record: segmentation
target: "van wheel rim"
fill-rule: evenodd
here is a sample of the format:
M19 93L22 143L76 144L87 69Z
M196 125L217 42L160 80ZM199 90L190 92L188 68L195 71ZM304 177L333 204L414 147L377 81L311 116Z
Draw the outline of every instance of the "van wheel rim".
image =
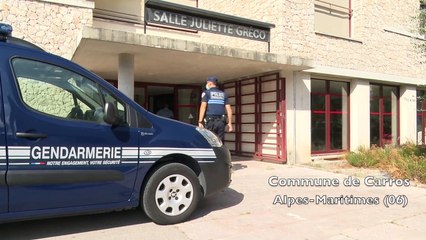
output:
M155 193L156 204L159 210L163 213L169 216L175 216L179 215L183 213L188 209L191 204L193 200L194 191L193 186L189 179L182 175L178 174L175 174L168 176L161 181L158 186Z

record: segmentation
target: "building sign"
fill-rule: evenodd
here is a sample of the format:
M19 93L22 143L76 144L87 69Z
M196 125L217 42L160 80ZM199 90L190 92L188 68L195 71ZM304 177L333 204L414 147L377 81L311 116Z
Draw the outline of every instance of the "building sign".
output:
M238 24L209 18L208 17L185 14L164 10L150 8L146 6L146 13L145 20L150 23L152 23L193 30L202 31L248 39L268 42L270 38L270 28L261 28L254 26Z

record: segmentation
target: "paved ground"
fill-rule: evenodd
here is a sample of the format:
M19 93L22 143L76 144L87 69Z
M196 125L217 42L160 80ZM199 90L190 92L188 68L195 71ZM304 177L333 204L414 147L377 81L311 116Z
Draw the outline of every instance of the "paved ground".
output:
M342 185L348 174L347 170L341 170L346 174L324 171L324 164L312 164L317 168L273 164L254 161L238 161L233 164L235 170L230 188L223 192L202 201L196 214L188 222L170 226L160 226L151 222L139 211L131 211L85 216L24 222L0 225L0 239L7 239L151 239L181 239L185 240L214 239L257 239L326 239L339 240L362 239L426 239L426 187L366 187L362 177L371 176L381 176L375 172L364 172L364 174L352 174L361 180L360 187L347 187ZM315 200L316 195L321 197L325 195L329 197L350 196L372 198L373 205L335 205L310 202L306 205L295 205L288 207L283 202L290 197L304 197ZM272 187L268 185L268 180L272 175L287 180L291 178L338 179L339 187ZM384 203L385 199L393 200L392 195L398 200L408 200L408 205L404 208L399 205L393 205L387 208Z

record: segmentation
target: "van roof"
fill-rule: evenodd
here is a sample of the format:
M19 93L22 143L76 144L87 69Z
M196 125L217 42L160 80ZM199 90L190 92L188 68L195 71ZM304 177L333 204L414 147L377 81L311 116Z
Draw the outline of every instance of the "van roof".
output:
M45 51L40 47L28 41L18 38L12 37L8 37L6 41L8 43L12 44L29 48L41 51Z

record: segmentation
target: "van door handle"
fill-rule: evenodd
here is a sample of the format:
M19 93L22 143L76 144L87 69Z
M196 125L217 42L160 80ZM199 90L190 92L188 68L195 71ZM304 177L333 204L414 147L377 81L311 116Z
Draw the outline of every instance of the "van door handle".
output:
M40 133L29 133L17 132L16 135L16 137L23 138L36 139L45 138L49 135L46 134Z

